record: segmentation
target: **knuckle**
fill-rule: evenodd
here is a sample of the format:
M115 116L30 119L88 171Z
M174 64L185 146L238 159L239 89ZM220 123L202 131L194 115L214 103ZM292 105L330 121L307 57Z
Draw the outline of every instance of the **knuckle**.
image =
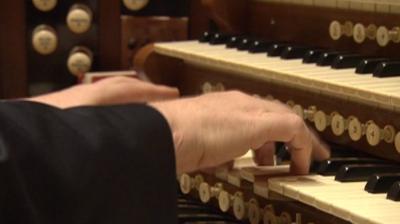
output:
M287 116L287 118L292 127L295 132L302 131L306 128L305 124L302 118L295 114L291 113L290 112Z

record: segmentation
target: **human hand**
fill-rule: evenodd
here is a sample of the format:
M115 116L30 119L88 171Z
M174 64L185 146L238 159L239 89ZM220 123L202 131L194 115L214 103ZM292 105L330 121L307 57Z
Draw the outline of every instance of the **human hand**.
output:
M152 84L135 78L131 78L122 76L117 76L119 77L106 78L91 84L82 84L71 87L67 89L52 93L27 99L27 100L39 102L62 108L81 106L100 105L106 105L119 104L134 103L165 100L177 98L179 95L179 91L175 88L159 85Z
M271 144L276 141L285 142L290 146L291 156L291 171L296 174L307 174L312 158L320 160L328 158L330 154L328 149L305 124L303 120L283 104L273 101L267 101L253 97L237 91L227 92L206 94L198 97L182 99L172 101L158 102L150 104L164 115L170 125L173 135L176 153L177 172L182 173L215 166L229 161L246 153L250 148L255 150L258 154L258 158L263 157L261 161L271 161L273 154Z

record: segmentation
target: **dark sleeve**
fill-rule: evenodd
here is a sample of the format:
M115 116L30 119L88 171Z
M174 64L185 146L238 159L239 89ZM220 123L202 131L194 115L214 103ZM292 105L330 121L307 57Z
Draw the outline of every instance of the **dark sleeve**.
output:
M156 110L144 105L136 105L76 108L67 110L60 110L44 105L27 102L8 102L0 104L0 223L21 224L125 224L142 223L176 223L176 191L175 162L172 138L167 122Z

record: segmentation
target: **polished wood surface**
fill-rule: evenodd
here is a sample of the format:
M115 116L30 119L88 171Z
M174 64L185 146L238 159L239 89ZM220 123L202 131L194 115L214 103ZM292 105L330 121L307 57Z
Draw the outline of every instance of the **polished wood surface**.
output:
M291 5L250 1L249 10L248 35L261 38L268 40L276 40L308 45L312 46L358 53L365 55L392 57L399 57L399 51L400 45L391 43L386 47L380 47L375 40L367 40L361 44L355 43L352 37L343 37L337 41L331 39L328 32L330 23L335 20L342 22L349 21L356 23L361 23L365 25L373 24L390 28L397 26L400 19L400 14L383 14L353 10L344 10L332 8L316 7L300 5Z
M11 1L0 1L0 17L1 21L0 26L0 98L9 98L22 97L27 95L27 75L26 52L26 47L25 12L25 7L26 1L22 0L15 0Z
M144 46L150 43L159 42L171 41L186 40L188 37L188 21L187 17L147 17L125 16L121 16L121 43L120 47L121 55L121 69L128 69L133 67L132 61L133 61L137 51Z
M99 53L99 70L114 70L119 69L121 53L120 50L121 34L120 19L120 15L121 1L112 1L101 0L99 3Z

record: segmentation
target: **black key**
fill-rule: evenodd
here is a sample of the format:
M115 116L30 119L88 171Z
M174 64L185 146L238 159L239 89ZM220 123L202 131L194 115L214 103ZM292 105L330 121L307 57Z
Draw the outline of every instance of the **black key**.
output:
M214 33L207 31L206 32L205 31L201 37L200 36L199 42L204 43L205 43L209 42L214 34Z
M346 157L358 157L365 158L369 156L364 155L358 151L355 150L344 146L338 145L333 143L329 143L329 145L331 152L331 158Z
M256 40L254 41L253 41L249 47L248 51L251 53L262 53L267 52L269 47L270 47L272 43L267 41Z
M400 173L394 173L390 174L377 174L370 176L365 187L365 190L370 193L384 193L388 192L390 188L396 181L400 181Z
M320 55L316 62L318 66L331 66L335 58L339 55L343 54L343 52L331 51L333 52L325 52L321 54Z
M198 201L192 199L182 198L178 198L177 201L178 205L204 205L204 204Z
M230 37L226 45L227 48L237 48L242 41L243 39L243 37L235 36L231 36L233 37Z
M287 149L286 145L284 143L278 142L275 145L276 150L275 154L276 156L277 164L279 164L288 163L291 159L290 153Z
M217 45L226 44L230 38L231 37L225 34L219 33L215 33L215 34L211 36L211 38L209 42L212 45Z
M370 59L365 59L360 61L356 68L356 73L359 74L372 74L378 65L379 64L382 62L389 61L389 59L385 58L372 58Z
M182 224L235 224L242 223L244 222L234 221L193 221L195 222L189 221L191 222L185 222Z
M373 158L365 158L349 157L346 157L342 158L331 158L324 161L320 162L320 166L318 167L317 172L318 173L325 176L335 175L340 169L343 165L357 164L380 164L387 163L387 161L375 159Z
M252 43L252 39L250 38L243 38L239 44L238 43L237 49L240 51L247 51L250 47Z
M379 63L373 73L373 76L382 78L387 77L400 76L400 61L389 61L387 62L383 62Z
M271 57L280 56L285 48L289 45L285 43L281 44L283 43L275 43L273 44L268 48L267 55Z
M365 60L365 56L363 56L355 54L349 54L345 55L339 55L334 59L332 64L331 67L335 69L336 69L355 68L364 58Z
M211 213L209 214L216 213L208 206L202 205L188 204L178 204L178 212L181 213L187 214L192 213Z
M309 170L310 173L317 173L318 169L321 164L321 162L317 161L316 162L315 160L311 162Z
M387 199L389 199L395 201L400 201L400 181L396 182L395 182L390 188L387 195Z
M196 221L234 221L234 219L230 217L224 215L216 214L199 213L197 214L178 214L178 219L179 223L184 223Z
M310 50L310 47L302 46L288 46L284 48L281 55L280 55L282 59L294 59L303 58L308 51Z
M316 63L321 54L326 52L326 50L318 49L310 50L306 52L303 58L303 63Z
M342 166L338 172L335 177L335 180L342 182L349 182L364 181L368 180L369 176L370 176L377 173L393 173L400 172L400 166L393 165L387 164L364 164L360 165L353 164L349 165L346 165Z

